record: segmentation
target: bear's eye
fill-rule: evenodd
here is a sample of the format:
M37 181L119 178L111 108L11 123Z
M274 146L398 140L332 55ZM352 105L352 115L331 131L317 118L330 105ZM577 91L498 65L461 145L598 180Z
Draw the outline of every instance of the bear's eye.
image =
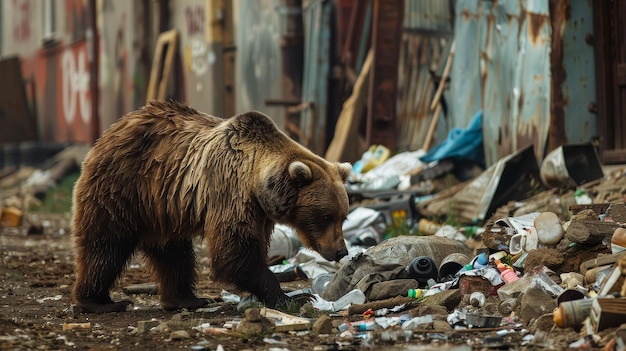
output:
M333 221L333 217L330 215L324 215L323 217L323 221L327 223L331 222Z

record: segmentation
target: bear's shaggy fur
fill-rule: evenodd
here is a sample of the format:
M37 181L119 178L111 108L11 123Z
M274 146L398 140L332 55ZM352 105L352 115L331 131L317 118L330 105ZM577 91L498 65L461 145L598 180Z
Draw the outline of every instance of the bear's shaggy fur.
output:
M136 250L144 254L157 282L163 309L196 308L205 305L208 300L196 297L194 290L197 278L192 238L202 235L206 241L214 280L232 284L255 295L270 308L293 300L281 290L278 280L267 267L267 250L275 223L283 223L292 226L305 246L315 249L328 260L338 260L347 254L341 226L348 213L348 199L344 185L351 169L349 164L331 163L314 154L282 133L270 118L258 112L249 112L227 119L210 116L177 102L151 102L141 109L126 115L107 130L86 156L81 175L74 188L73 231L76 253L76 278L72 299L86 312L124 311L132 301L112 302L109 292Z

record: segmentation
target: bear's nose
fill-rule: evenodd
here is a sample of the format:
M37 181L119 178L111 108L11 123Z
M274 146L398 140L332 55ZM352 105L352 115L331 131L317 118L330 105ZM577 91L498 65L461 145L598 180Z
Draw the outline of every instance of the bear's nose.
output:
M337 261L337 262L342 258L348 255L348 250L346 249L341 249L343 250L338 250L336 253L336 257L335 261Z

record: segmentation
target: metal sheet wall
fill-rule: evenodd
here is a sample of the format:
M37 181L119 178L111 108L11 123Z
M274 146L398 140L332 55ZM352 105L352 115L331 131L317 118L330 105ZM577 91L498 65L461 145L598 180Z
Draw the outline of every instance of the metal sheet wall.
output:
M536 155L541 160L550 148L547 143L550 128L565 128L563 141L580 142L588 141L598 133L595 118L589 110L590 103L595 100L595 88L593 50L584 40L592 31L592 18L590 1L571 1L571 6L557 6L551 11L567 11L561 17L566 19L565 24L557 33L553 33L549 0L508 0L496 1L456 0L455 29L456 51L453 65L450 91L451 119L456 127L466 127L479 108L484 112L483 129L486 166L491 165L504 156L533 144ZM564 53L560 59L550 56L555 40L562 41ZM553 77L555 66L562 66L565 77L562 84L554 83ZM560 124L551 124L554 108L564 110ZM554 107L553 89L561 89L564 98Z
M268 114L279 126L283 127L284 107L271 107L266 105L266 99L282 97L282 88L280 83L281 71L280 45L281 26L281 19L279 14L276 10L280 5L280 0L268 0L250 1L237 1L235 11L236 35L235 44L237 48L235 70L235 112L239 113L251 110L257 110Z

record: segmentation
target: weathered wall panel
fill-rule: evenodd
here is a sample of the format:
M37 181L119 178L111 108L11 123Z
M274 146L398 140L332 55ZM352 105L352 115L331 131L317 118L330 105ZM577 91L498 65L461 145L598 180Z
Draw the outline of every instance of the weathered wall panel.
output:
M435 117L430 105L437 87L430 70L435 70L437 75L441 75L451 47L453 15L450 1L428 0L406 0L405 5L402 41L400 48L398 83L398 99L396 129L396 146L399 151L420 149L424 144L430 125ZM445 139L453 125L446 115L446 111L442 110L441 114L436 117L437 128L431 145L435 145ZM449 107L448 90L444 90L443 98Z
M481 52L483 45L480 35L481 31L480 24L481 18L482 2L474 0L458 0L456 4L455 35L456 51L451 73L450 92L451 97L450 104L450 118L452 126L464 129L469 123L474 115L482 108L481 103L482 99L481 90Z
M494 164L502 154L509 154L515 151L511 141L513 132L508 123L511 115L512 105L513 86L511 82L515 69L520 17L521 9L517 0L504 0L499 2L490 8L486 9L487 27L486 41L482 56L485 68L484 85L484 93L482 98L483 114L483 133L484 139L495 143L498 147L485 147L485 154L486 164Z
M101 119L101 131L106 130L109 126L128 112L145 104L145 93L148 81L147 71L152 60L148 56L152 51L147 47L149 34L145 32L144 25L146 13L141 5L141 1L103 1L98 9L98 30L100 35L99 70L100 104L99 108Z
M592 31L591 5L589 1L571 1L571 10L566 6L569 2L554 1L555 6L551 9L549 0L529 0L475 1L457 0L455 31L457 46L451 81L452 118L457 127L465 127L477 108L482 108L484 113L483 129L486 164L491 165L499 159L532 144L538 159L542 159L547 151L564 142L575 143L588 141L598 133L595 117L589 110L589 106L595 99L595 88L593 50L585 40ZM556 23L562 27L555 29L551 28ZM555 53L554 49L560 49L562 44L562 52ZM548 145L549 132L553 143ZM478 66L482 75L477 78ZM558 75L553 81L553 73Z
M596 100L595 57L591 40L593 36L592 5L590 0L581 1L577 0L570 0L571 13L565 26L563 36L564 58L563 64L565 68L566 78L562 86L565 104L563 108L566 117L565 132L568 143L583 143L598 135L598 115L591 111Z
M280 83L281 71L281 63L279 46L281 33L281 18L276 10L280 4L280 0L269 0L249 1L237 1L235 12L236 16L236 43L237 49L235 74L236 104L235 111L239 113L255 109L267 114L282 127L285 112L283 107L266 106L266 99L282 97L282 88Z
M172 26L178 29L179 37L179 48L181 55L183 68L184 94L187 103L204 112L223 117L224 112L223 65L223 46L220 40L217 40L220 36L211 25L216 19L216 14L212 9L210 0L184 0L171 3L172 13Z
M529 0L522 9L524 18L521 26L515 76L513 83L513 107L510 126L514 128L513 150L517 150L534 144L536 157L543 160L549 126L550 118L550 53L551 33L550 18L547 0Z
M305 43L304 54L304 65L302 93L302 102L310 104L301 112L300 121L300 128L309 139L307 147L321 155L325 150L325 136L327 117L327 104L328 82L330 67L331 17L332 3L320 0L303 1L303 18Z

